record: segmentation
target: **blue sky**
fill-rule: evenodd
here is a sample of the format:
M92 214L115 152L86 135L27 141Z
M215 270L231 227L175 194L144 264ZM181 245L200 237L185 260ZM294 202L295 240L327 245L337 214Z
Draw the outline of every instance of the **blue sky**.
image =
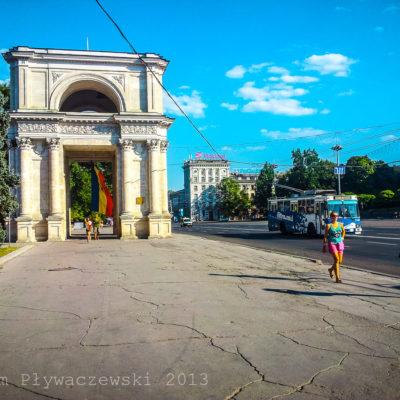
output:
M329 148L337 142L343 146L341 162L352 156L368 154L372 159L390 161L400 159L400 122L399 94L400 90L400 1L371 0L279 1L163 1L141 2L114 0L102 0L103 5L117 21L138 51L158 53L171 62L164 76L164 83L211 143L230 160L245 162L276 162L284 171L290 163L291 149L315 147L321 157L334 160L335 156ZM92 50L130 51L127 45L93 0L47 1L34 2L23 0L16 2L0 0L3 13L0 50L19 45L35 47L86 49L86 36ZM177 119L169 131L168 171L169 188L177 190L183 187L182 161L196 152L212 153L198 134L170 103L165 102L166 113ZM9 74L7 64L0 60L0 80L6 80ZM231 168L248 168L247 164L233 164Z

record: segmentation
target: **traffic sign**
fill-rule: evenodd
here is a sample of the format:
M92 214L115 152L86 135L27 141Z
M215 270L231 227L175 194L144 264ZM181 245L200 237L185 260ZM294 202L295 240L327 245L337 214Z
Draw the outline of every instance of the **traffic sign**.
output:
M345 173L345 166L337 166L335 167L334 168L334 174L339 175L344 175Z

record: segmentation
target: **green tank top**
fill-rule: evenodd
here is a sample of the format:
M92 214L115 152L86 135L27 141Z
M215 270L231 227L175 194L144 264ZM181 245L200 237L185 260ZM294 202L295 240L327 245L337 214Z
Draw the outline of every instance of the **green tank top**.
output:
M328 242L331 243L336 244L340 242L342 242L342 227L339 223L337 228L333 228L333 227L330 223L330 227L328 233Z

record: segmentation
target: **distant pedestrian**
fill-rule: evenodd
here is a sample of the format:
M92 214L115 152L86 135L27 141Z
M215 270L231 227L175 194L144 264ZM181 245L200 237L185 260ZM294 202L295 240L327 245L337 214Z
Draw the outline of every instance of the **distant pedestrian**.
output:
M88 217L86 217L84 221L85 225L87 238L87 242L90 242L91 240L91 232L93 228L93 223L89 215Z
M333 279L335 272L336 279L336 283L342 283L342 280L340 279L339 268L341 263L343 259L344 243L345 230L343 224L337 221L338 215L336 212L330 212L331 223L326 225L325 230L322 253L325 253L327 244L328 244L328 250L332 255L333 259L333 263L332 267L328 269L331 278Z
M94 230L94 236L95 240L99 240L100 231L100 227L101 227L103 222L96 212L94 219L93 218Z

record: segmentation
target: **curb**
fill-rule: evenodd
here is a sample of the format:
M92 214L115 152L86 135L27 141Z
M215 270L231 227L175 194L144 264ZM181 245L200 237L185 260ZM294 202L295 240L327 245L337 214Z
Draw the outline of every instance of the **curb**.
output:
M14 251L7 255L0 258L0 267L2 266L9 261L28 251L34 247L34 245L26 245L17 250Z

